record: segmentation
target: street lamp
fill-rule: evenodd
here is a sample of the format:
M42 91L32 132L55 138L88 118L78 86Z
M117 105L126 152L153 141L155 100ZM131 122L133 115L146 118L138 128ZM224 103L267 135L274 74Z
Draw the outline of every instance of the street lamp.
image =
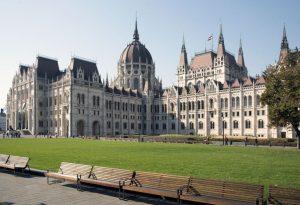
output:
M222 120L222 127L223 141L223 147L225 145L225 141L224 128L224 118L223 114L221 118Z

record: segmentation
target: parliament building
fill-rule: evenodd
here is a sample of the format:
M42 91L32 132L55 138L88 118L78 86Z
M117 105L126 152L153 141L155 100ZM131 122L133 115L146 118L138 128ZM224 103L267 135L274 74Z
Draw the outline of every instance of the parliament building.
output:
M7 96L7 129L14 129L27 130L34 135L47 134L62 136L109 136L142 134L147 135L172 134L191 134L201 136L221 136L223 132L226 136L271 138L284 137L290 138L294 137L294 133L290 127L268 127L268 106L263 106L260 101L260 97L265 89L265 80L262 76L250 77L246 66L241 43L239 47L237 60L225 47L225 43L221 26L216 53L212 50L198 53L189 61L184 41L179 56L176 85L163 89L162 82L155 74L156 66L148 49L141 43L136 23L132 42L126 46L121 55L117 65L117 76L110 82L101 78L96 62L78 57L72 57L67 68L63 70L59 68L57 60L42 56L37 56L34 65L20 65L17 73L12 80L12 85ZM283 58L290 50L284 28L279 59Z

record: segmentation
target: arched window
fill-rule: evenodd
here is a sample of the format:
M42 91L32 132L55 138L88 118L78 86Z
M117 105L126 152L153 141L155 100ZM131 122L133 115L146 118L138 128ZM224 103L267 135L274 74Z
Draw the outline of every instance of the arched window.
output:
M139 89L139 79L138 78L134 78L134 89Z
M195 123L191 122L189 124L190 129L194 129L194 124Z
M195 110L195 104L193 100L192 103L192 110Z
M224 107L224 100L225 99L221 98L220 105L223 110Z
M234 108L235 106L235 99L236 98L232 97L231 102L232 107Z
M171 111L174 111L174 105L175 104L171 103Z
M191 102L188 102L188 110L191 110L192 109Z
M181 129L184 130L185 129L185 125L182 121L181 123Z
M213 103L214 103L212 98L210 99L209 100L209 106L211 110L213 107Z
M210 123L210 129L215 129L215 124L212 120Z
M239 124L238 121L235 120L233 123L233 127L234 129L238 129L239 128Z
M225 98L225 108L228 108L228 98Z
M251 127L251 121L250 120L246 120L245 123L245 127L246 129L250 129Z
M257 101L256 104L257 102L257 106L260 106L260 101L261 103L260 99L260 95L257 95L257 99L256 97Z
M264 121L260 119L259 121L258 119L258 128L264 128Z
M84 106L85 103L85 98L84 94L81 94L81 101Z
M199 129L203 129L203 122L200 121L199 124Z
M191 81L190 83L189 81L188 86L191 90L192 85Z
M228 122L224 121L223 122L224 129L227 129L227 123Z
M197 101L197 109L200 109L201 107L201 102L199 101Z
M180 111L184 110L183 109L183 105L180 101Z
M100 97L98 95L97 100L97 106L100 106Z
M252 96L248 96L248 106L251 107L252 105Z
M93 106L96 106L96 96L93 96Z
M236 97L236 107L238 108L240 105L240 98L238 97Z
M244 96L244 101L243 104L244 102L244 107L247 107L247 96Z
M80 94L78 92L77 97L77 103L80 104L81 102L80 98Z
M201 109L204 109L204 100L201 100Z
M201 82L199 80L196 84L197 88L199 89L201 85Z
M183 110L187 109L186 108L186 105L184 101L183 103Z

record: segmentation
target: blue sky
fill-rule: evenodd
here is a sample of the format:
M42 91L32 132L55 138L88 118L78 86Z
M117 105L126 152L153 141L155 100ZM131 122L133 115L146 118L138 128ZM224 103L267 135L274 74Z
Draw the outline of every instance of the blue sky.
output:
M233 0L213 1L187 0L183 1L167 0L162 1L134 0L119 1L115 0L100 1L84 0L80 1L56 0L25 0L9 0L0 2L0 108L5 105L6 95L11 84L12 78L16 72L20 63L33 64L37 53L58 59L61 69L66 68L72 55L96 60L102 77L105 77L107 72L110 78L115 75L117 62L122 51L127 44L131 42L133 33L135 16L137 11L140 39L150 51L156 64L156 74L163 79L163 87L172 85L176 80L175 71L178 64L183 32L184 32L189 59L197 52L204 50L205 43L210 33L214 35L215 49L219 30L219 25L222 21L226 49L237 55L240 35L242 37L245 60L250 75L260 74L268 64L273 63L278 57L283 26L285 22L290 47L299 46L300 23L300 1L294 0L265 0L239 1ZM211 47L209 42L206 47Z

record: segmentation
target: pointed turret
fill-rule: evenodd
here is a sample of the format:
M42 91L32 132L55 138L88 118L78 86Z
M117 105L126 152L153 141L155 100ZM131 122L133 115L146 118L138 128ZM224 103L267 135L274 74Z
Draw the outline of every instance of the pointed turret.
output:
M280 61L286 57L289 52L289 47L287 38L286 33L286 29L284 24L283 33L281 44L281 48L280 52L279 61Z
M240 44L238 54L238 62L237 62L239 66L244 67L245 67L245 65L243 53L242 45L242 41L240 38Z
M181 67L187 67L188 63L187 52L186 53L185 40L183 35L183 39L181 51L179 65Z
M135 21L135 28L133 36L133 38L135 41L139 41L139 35L137 25L137 18Z
M225 48L224 39L222 31L222 24L220 24L220 32L218 41L217 56L223 56L225 53Z

